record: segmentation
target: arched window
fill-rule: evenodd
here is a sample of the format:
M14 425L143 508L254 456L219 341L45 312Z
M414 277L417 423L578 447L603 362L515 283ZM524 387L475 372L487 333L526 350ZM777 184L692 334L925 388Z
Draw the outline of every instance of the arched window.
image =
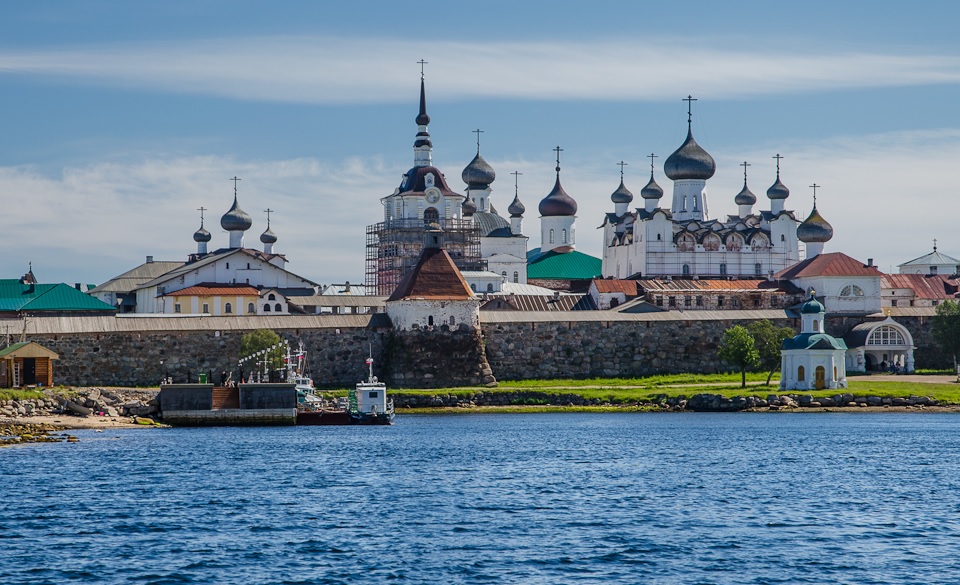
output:
M763 274L762 268L762 264L760 263L756 263L755 266L755 275L758 276L762 276Z
M819 321L815 319L814 321L813 319L813 327L814 331L819 331Z
M519 273L518 271L514 271L513 276L513 282L515 283L519 283Z
M504 280L506 280L507 276L507 272L506 271L502 271L501 275Z
M449 319L449 324L452 328L455 324L455 318L454 316L450 316Z
M843 287L840 294L841 297L860 297L864 296L864 292L862 288L855 284L851 284Z
M251 302L251 303L248 304L247 311L248 314L255 314L256 312L255 304Z
M268 296L268 300L272 301L276 300L275 294L271 293Z
M492 283L488 283L486 288L487 292L493 292L494 288Z
M477 292L477 288L475 283L472 283L470 286L473 292Z
M685 275L689 275L690 273L690 268L689 264L684 264L682 267L682 274Z
M563 229L561 233L562 243L566 244L567 242L568 244L567 230Z
M434 320L433 316L428 316L428 326L433 326L434 324Z
M805 372L804 365L803 367L802 365L798 367L797 372L797 379L800 383L801 382L805 381Z
M657 236L657 240L660 241L661 241L661 234L658 233Z
M229 303L225 303L224 310L225 314L231 314L232 312L232 304L228 302Z
M550 229L549 234L549 243L551 243L551 244L555 242L555 231L554 229Z
M271 310L271 308L269 304L265 304L263 308L264 313L272 311Z
M281 304L277 303L276 305L275 303L275 311L278 312L282 312L282 308Z
M433 223L438 222L439 218L439 214L437 210L431 207L425 210L423 218L425 224Z
M727 264L722 262L719 266L720 274L721 275L727 275Z
M884 325L879 327L872 332L868 338L867 345L906 345L905 338L898 329L888 325Z
M781 234L780 242L781 240L781 242L785 242L785 235Z

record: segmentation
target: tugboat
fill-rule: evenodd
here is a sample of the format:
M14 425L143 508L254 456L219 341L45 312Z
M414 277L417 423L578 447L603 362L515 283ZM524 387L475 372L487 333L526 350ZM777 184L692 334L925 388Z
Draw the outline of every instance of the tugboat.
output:
M386 386L375 377L372 371L373 359L369 357L366 361L369 368L369 375L367 381L357 383L355 388L350 391L348 397L339 399L335 405L330 405L325 401L311 394L305 395L313 399L306 399L298 404L296 425L391 425L395 415L393 401L388 400Z

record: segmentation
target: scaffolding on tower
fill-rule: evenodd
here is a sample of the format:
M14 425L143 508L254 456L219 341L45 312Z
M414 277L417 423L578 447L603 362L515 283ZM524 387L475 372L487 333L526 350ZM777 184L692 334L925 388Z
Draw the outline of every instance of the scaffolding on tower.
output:
M366 226L366 263L365 285L366 295L390 296L407 273L415 267L424 246L424 239L427 225L420 219L397 219ZM487 269L486 261L480 255L480 232L472 220L454 219L433 219L443 229L443 246L460 271L483 271Z

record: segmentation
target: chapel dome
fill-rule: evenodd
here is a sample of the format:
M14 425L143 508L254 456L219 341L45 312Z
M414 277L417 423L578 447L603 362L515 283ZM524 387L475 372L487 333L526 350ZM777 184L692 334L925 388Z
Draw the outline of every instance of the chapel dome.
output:
M656 182L651 172L651 178L647 184L641 191L641 197L644 199L658 199L662 198L664 193L662 189Z
M206 230L202 225L193 235L194 241L198 243L203 243L210 242L212 238L210 232Z
M545 198L540 201L538 209L541 216L572 216L576 214L578 207L576 201L564 191L561 184L558 175L554 188Z
M814 291L811 291L809 300L802 304L800 310L801 314L817 314L825 312L825 308L820 302L816 300Z
M619 187L612 193L611 198L612 202L616 204L620 203L624 203L628 204L632 202L634 198L633 194L626 188L622 178Z
M815 206L811 213L797 228L797 236L800 241L807 243L824 243L833 238L833 228L819 213Z
M782 200L788 198L790 193L788 188L781 182L779 175L774 183L766 192L768 198L772 200Z
M463 216L471 216L477 212L478 208L475 202L471 199L468 196L461 205L461 209Z
M664 170L667 177L673 181L686 179L707 180L714 175L716 168L715 160L693 139L692 130L688 129L688 136L682 145L667 158L664 164Z
M252 225L252 218L238 206L236 195L233 204L229 211L223 215L220 221L221 227L227 231L247 231Z
M265 244L271 244L276 243L278 238L274 232L268 226L266 230L262 233L260 237L260 241Z
M754 205L757 200L756 196L750 190L745 182L743 187L741 191L735 196L735 203L738 205Z
M482 189L487 187L495 180L496 176L494 169L488 164L478 152L471 162L466 166L462 172L462 179L469 187Z
M507 210L511 215L511 217L522 217L525 211L525 207L519 199L517 194L514 199L508 207Z

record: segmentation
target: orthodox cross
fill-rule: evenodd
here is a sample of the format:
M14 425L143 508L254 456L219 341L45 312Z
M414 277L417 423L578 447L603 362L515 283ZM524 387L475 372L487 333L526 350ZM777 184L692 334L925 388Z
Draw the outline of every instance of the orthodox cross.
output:
M814 210L816 207L816 189L822 187L820 186L815 183L810 186L813 190L813 196Z
M517 171L515 171L511 173L515 178L515 196L518 196L518 177L524 173Z
M647 158L650 158L651 162L651 176L653 175L654 169L654 159L658 157L658 156L653 153L649 154L651 155L647 155Z
M267 227L269 228L270 226L270 214L276 211L269 208L268 208L264 211L267 215L268 223Z
M935 237L933 240L933 251L936 252L937 250L937 240Z
M559 157L560 159L560 154L563 150L559 145L553 149L552 150L556 152L556 171L559 175L560 168Z
M620 162L616 163L620 167L621 177L621 182L623 182L624 176L624 166L628 166L628 164L621 160Z
M477 135L477 152L479 155L480 149L480 134L485 132L480 129L479 128L470 132L478 134Z
M780 171L780 160L784 158L785 157L783 157L777 153L773 158L777 160L777 176L779 179Z
M422 59L421 60L417 62L417 63L421 65L421 78L423 81L424 77L424 65L429 63Z
M746 185L747 179L747 167L752 166L751 164L746 161L745 161L738 166L740 166L744 167L744 179Z
M198 212L199 210L201 214L201 227L203 226L204 220L204 211L206 211L208 209L202 206L200 207L202 208L198 208Z
M234 182L235 190L235 197L237 194L237 182L241 180L241 179L236 176L230 179L228 179Z
M695 98L691 98L693 97L689 94L687 98L682 98L682 101L688 101L688 125L692 124L692 101L699 101Z

